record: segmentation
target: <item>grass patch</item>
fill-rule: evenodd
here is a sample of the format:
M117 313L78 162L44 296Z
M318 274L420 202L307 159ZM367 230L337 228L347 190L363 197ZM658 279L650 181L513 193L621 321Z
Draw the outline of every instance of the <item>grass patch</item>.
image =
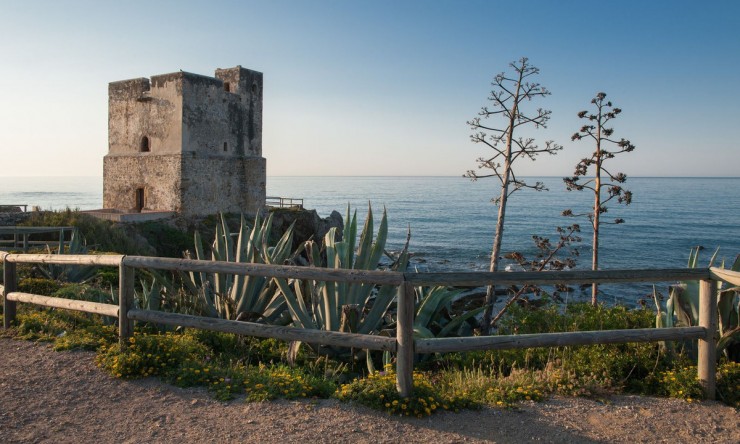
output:
M682 354L668 354L657 344L626 344L461 353L427 357L414 375L414 393L410 398L401 398L396 389L396 376L392 366L386 366L383 372L349 374L349 363L305 353L299 356L295 368L287 365L287 344L273 339L261 339L191 329L161 332L150 326L139 326L126 347L119 347L116 327L99 316L54 309L40 309L20 304L15 331L16 337L52 342L57 350L97 350L96 364L113 376L126 379L156 377L180 387L205 387L220 401L243 395L247 401L333 397L367 406L394 415L424 417L440 411L454 411L490 406L496 408L516 408L517 403L541 401L551 395L600 397L620 392L676 397L692 402L702 397L695 366ZM506 325L530 332L537 331L536 320L543 316L548 319L540 328L546 330L569 330L592 326L607 328L642 327L647 323L644 311L636 310L574 307L560 312L546 307L542 313L514 310ZM717 397L728 405L740 408L740 363L724 362L718 367ZM52 294L95 301L107 294L84 284L66 284ZM29 282L29 285L47 286L46 282Z

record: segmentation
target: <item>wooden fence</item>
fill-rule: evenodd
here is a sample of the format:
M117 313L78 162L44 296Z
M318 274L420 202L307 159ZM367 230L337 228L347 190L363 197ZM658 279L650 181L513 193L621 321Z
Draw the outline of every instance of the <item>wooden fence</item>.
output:
M65 240L65 234L74 232L77 228L73 227L34 227L12 226L4 226L0 228L0 248L5 248L12 249L21 248L24 253L28 252L29 247L36 246L42 246L47 245L57 247L64 244ZM54 234L58 235L58 241L36 240L30 240L30 235L39 235L41 234ZM12 239L1 239L6 236L12 236Z
M397 357L397 387L402 397L411 395L414 354L500 349L567 346L613 343L699 340L698 375L707 399L715 398L717 324L717 281L724 281L740 286L740 273L717 268L546 272L406 273L379 271L367 271L236 263L118 255L74 255L8 254L0 251L0 258L4 265L4 286L0 286L4 305L4 327L9 328L16 316L16 303L21 302L111 316L119 318L119 338L123 345L132 334L134 320L285 340L298 340L310 343L395 352ZM691 327L596 331L476 337L413 339L414 309L414 287L440 285L473 286L523 284L544 285L557 284L655 282L661 281L700 281L700 302L699 325ZM220 273L339 282L354 282L398 286L397 334L395 338L361 334L315 330L161 312L134 308L134 274L136 269L171 270ZM105 266L119 267L119 305L71 300L17 292L17 263Z
M14 213L23 212L23 213L27 212L27 209L28 205L26 204L0 204L0 212L10 212Z

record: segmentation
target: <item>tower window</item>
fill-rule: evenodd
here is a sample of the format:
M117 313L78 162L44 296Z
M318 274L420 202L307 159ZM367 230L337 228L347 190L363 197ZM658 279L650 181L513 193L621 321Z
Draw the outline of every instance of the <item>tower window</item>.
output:
M140 151L143 152L149 152L151 149L150 141L148 137L147 136L143 136L140 143Z
M226 152L228 151L228 142L224 142L223 147L223 151Z
M225 82L223 83L224 91L229 92L231 91L230 84L229 82Z
M257 94L258 90L258 86L256 82L252 84L252 89L251 87L252 93L253 94Z

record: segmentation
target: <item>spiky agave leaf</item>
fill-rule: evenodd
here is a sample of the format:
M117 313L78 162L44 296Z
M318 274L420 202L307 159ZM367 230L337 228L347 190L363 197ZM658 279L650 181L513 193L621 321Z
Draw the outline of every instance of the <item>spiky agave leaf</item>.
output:
M439 313L441 309L448 305L454 297L460 294L463 290L449 290L445 287L438 286L431 289L420 302L416 311L415 324L422 326L430 326L433 319Z
M457 335L461 326L469 319L479 315L485 310L485 306L469 311L455 317L450 320L442 329L438 334L437 337L445 337L449 336L454 333Z

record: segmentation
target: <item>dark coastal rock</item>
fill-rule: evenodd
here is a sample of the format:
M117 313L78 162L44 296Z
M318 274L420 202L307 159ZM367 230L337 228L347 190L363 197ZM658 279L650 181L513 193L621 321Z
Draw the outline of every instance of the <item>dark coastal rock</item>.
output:
M3 211L3 208L8 208L7 206L5 207L0 207L0 226L14 226L19 225L30 218L31 213L27 212L15 212Z
M300 245L311 238L318 243L322 242L325 236L331 228L337 228L336 235L337 239L341 238L343 230L343 218L337 211L333 211L327 218L321 218L315 210L297 209L292 209L283 208L281 209L272 209L273 219L273 230L280 235L288 229L291 224L295 222L293 247L294 250Z

